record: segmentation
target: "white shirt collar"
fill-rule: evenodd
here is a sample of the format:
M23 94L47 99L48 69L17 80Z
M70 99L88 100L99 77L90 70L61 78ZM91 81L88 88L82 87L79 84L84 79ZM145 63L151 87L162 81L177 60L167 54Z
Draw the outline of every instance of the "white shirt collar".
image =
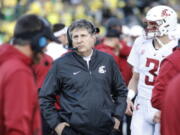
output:
M91 59L92 53L93 55L93 50L92 50L90 55L88 56L84 56L83 59L87 62L88 68L89 66L89 62Z

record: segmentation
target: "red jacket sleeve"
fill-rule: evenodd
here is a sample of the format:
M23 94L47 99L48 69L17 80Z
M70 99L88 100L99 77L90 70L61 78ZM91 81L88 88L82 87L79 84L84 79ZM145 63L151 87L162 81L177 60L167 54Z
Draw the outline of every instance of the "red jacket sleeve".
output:
M162 109L161 105L162 107L162 102L165 92L167 85L172 78L177 74L176 68L174 68L172 63L166 59L162 62L161 67L159 73L159 75L158 75L156 80L154 86L152 93L152 97L151 102L153 107L158 109L160 110Z
M131 49L132 48L128 46L125 41L121 40L120 43L122 47L120 50L120 57L128 57L130 53Z
M9 80L7 80L7 85L6 85L4 90L5 94L4 109L5 128L5 133L2 135L41 135L41 129L40 122L41 124L40 118L40 114L39 109L37 92L32 74L28 74L27 72L23 71L17 71L17 72L13 74Z
M180 78L180 74L178 75L175 76L177 77L173 77L173 78L168 85L166 90L167 90L164 97L164 104L162 109L161 122L161 135L180 135L180 127L179 129L180 121L180 109L179 104L180 100L179 95L180 97L180 84L179 86Z

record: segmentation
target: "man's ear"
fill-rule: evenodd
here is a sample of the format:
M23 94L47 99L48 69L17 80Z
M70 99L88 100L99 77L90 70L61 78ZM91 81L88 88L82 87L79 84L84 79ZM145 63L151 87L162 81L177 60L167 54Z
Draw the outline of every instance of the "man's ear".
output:
M96 35L97 34L93 34L92 37L94 41L95 43L97 38Z

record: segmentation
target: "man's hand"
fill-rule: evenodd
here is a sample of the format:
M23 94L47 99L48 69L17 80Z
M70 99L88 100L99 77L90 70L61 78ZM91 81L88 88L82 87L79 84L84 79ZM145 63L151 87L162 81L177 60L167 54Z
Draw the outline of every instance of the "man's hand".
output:
M127 105L126 112L125 113L130 116L132 116L134 108L134 106L133 102L129 99L127 97Z
M61 122L63 123L58 124L55 129L55 131L56 131L58 135L62 135L62 131L64 130L65 126L71 126L67 123L65 122Z
M153 120L155 123L160 123L161 115L161 111L159 111L155 113Z
M117 118L113 117L115 122L114 129L117 129L118 131L120 124L120 122Z

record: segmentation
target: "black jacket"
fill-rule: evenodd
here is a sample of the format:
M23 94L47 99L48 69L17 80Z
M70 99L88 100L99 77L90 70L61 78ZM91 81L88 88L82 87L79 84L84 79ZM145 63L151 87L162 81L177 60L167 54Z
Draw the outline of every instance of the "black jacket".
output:
M82 133L86 135L105 135L109 133L112 129L114 125L114 121L113 116L121 120L123 116L126 106L127 89L117 66L112 56L102 52L94 50L88 67L86 61L80 56L75 52L69 52L64 56L56 60L46 79L40 92L40 105L44 116L47 121L52 128L56 128L57 124L64 121L69 123L71 127ZM60 94L60 100L61 109L58 113L53 105L56 100L55 96Z

